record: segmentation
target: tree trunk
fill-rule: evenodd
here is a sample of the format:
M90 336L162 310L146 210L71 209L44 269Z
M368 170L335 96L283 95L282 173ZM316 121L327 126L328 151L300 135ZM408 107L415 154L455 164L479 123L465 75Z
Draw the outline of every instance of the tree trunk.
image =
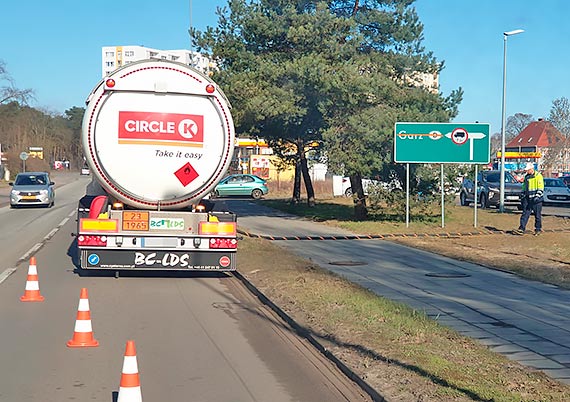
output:
M301 170L303 177L307 194L307 201L309 207L315 207L315 195L314 190L311 179L309 174L307 160L303 152L300 156L301 166Z
M299 204L300 202L301 195L300 194L301 180L300 163L298 160L295 165L295 172L293 189L293 193L291 201L291 204Z
M362 178L360 174L350 175L351 187L353 192L354 212L356 221L362 221L368 219L368 214L364 192L362 184Z

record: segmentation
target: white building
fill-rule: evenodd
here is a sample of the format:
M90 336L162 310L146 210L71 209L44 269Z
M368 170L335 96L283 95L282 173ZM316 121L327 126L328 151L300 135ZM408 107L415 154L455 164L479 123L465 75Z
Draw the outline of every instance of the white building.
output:
M141 46L108 46L102 48L102 76L104 77L116 69L124 65L137 61L145 59L159 59L175 61L196 67L200 71L207 73L215 69L215 64L199 53L186 50L161 50L149 48Z

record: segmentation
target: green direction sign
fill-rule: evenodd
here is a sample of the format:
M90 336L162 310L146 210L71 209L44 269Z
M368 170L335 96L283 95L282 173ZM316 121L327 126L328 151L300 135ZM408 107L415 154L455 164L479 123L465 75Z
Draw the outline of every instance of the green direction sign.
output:
M490 160L490 125L486 123L399 123L395 123L394 160L398 163L456 163L479 164L488 164Z

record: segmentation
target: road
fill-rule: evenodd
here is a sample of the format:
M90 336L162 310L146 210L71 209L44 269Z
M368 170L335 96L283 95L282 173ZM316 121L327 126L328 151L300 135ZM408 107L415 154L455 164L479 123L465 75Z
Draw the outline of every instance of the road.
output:
M570 292L553 286L522 279L514 275L404 246L384 240L351 240L352 233L292 216L246 201L229 200L227 205L238 214L238 228L251 235L277 239L276 244L384 297L406 304L445 325L524 365L541 370L553 378L570 385ZM320 236L326 239L349 238L346 240L319 240ZM304 240L291 240L298 237Z
M0 402L80 400L116 401L120 381L126 341L135 340L143 399L151 401L364 401L371 400L332 364L245 289L242 283L231 275L211 273L177 273L169 274L135 273L115 279L112 275L78 275L69 254L75 224L74 209L89 179L73 177L57 189L56 206L50 209L11 209L7 206L0 207L0 321L2 325L0 377ZM94 339L100 342L97 348L68 348L66 342L73 337L81 288L87 288ZM24 293L30 255L36 256L40 290L45 302L25 303L18 300Z

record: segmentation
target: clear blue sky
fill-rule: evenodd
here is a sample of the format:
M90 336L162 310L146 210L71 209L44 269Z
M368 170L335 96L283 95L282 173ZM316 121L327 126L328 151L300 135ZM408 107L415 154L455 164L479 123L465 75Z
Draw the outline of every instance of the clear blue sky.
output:
M562 97L570 97L570 82L568 76L570 33L567 27L570 13L570 0L418 0L414 3L424 27L424 46L446 65L440 76L440 91L447 95L454 89L462 87L465 93L456 122L490 122L492 132L499 132L501 120L503 60L503 32L521 28L526 32L509 38L507 45L507 116L518 112L532 114L535 118L548 116L553 100ZM32 88L37 98L31 105L60 113L73 106L84 106L84 100L101 77L101 46L140 45L161 49L189 49L188 29L191 24L198 29L217 24L216 7L227 4L226 0L197 0L191 1L157 0L101 0L97 1L45 0L3 1L0 29L0 56L19 88Z

